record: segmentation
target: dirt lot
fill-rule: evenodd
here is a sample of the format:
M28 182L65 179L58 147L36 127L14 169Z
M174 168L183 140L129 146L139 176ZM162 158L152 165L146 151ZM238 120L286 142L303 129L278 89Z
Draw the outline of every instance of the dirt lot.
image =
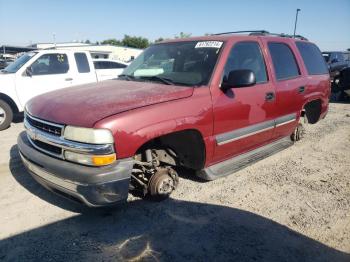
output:
M119 261L123 260L136 261L183 261L187 260L208 261L350 261L350 104L331 104L330 111L326 119L315 125L307 127L307 134L304 140L285 150L228 177L211 182L202 183L194 179L182 178L178 189L169 200L159 203L144 201L131 196L128 204L117 208L104 210L86 209L50 193L37 184L24 169L19 158L16 145L16 137L23 128L21 123L15 124L9 129L0 133L0 212L0 260L7 261Z

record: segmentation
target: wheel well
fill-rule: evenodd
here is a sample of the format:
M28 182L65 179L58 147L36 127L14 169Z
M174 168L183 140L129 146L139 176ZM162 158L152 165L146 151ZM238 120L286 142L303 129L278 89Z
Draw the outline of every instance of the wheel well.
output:
M319 99L308 102L309 103L305 104L302 116L306 116L308 123L313 124L317 123L320 117L321 113L321 108L322 108L320 99Z
M8 96L4 94L0 93L0 99L4 101L10 106L13 111L14 114L18 113L19 111L17 106L15 102Z
M185 130L172 133L161 136L153 139L142 145L137 151L137 153L143 152L147 149L162 149L167 148L173 150L176 155L176 164L190 169L199 170L203 168L205 163L205 145L202 136L199 131L190 129L192 130Z

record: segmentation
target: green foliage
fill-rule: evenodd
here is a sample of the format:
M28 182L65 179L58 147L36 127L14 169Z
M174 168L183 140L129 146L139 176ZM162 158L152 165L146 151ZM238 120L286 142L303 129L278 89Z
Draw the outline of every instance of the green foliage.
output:
M193 34L189 33L180 32L180 34L179 35L175 35L175 37L176 39L181 38L187 38L191 36Z
M151 43L147 38L134 36L124 35L124 37L122 40L118 40L114 38L103 40L105 41L100 42L96 42L96 44L109 45L120 46L124 46L129 47L142 49L147 48L150 44ZM179 35L176 35L173 37L178 38L186 38L191 36L193 34L189 33L180 32ZM168 39L168 38L159 37L159 38L154 41L156 43L161 42Z
M123 46L143 49L149 46L149 40L145 38L141 37L140 37L125 35L123 39L121 41L113 38L114 39L108 39L101 42L102 45L106 45Z
M118 46L122 46L122 42L114 38L112 39L108 39L101 42L102 45L111 45Z
M147 39L146 38L133 36L125 35L122 41L121 41L123 46L125 46L130 47L143 49L148 47L149 45L149 40Z
M165 40L165 39L161 37L157 39L154 41L156 43L161 42Z
M85 44L91 44L90 40L87 39L85 42Z

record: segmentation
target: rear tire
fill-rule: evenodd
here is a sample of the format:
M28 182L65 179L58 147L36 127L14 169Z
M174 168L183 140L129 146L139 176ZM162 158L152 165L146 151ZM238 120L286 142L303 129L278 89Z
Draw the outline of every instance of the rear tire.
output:
M8 128L10 125L13 119L13 112L11 108L5 101L1 100L0 101L0 131Z
M305 134L305 129L302 123L301 119L300 119L298 124L293 133L291 136L292 141L296 142L301 140L301 138L302 140ZM305 121L306 123L306 120Z

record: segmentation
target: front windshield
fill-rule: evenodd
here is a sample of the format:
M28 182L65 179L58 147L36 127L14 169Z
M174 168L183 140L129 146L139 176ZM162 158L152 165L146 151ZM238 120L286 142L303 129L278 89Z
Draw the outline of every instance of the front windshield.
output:
M7 66L3 71L7 73L15 73L28 61L35 55L38 53L36 52L28 52L30 53L26 53L21 56L12 63Z
M220 51L223 42L217 41L187 41L185 42L180 42L157 44L149 47L130 64L124 71L120 78L127 78L128 80L141 81L158 81L162 80L163 83L170 84L186 85L191 86L207 85L210 79Z

